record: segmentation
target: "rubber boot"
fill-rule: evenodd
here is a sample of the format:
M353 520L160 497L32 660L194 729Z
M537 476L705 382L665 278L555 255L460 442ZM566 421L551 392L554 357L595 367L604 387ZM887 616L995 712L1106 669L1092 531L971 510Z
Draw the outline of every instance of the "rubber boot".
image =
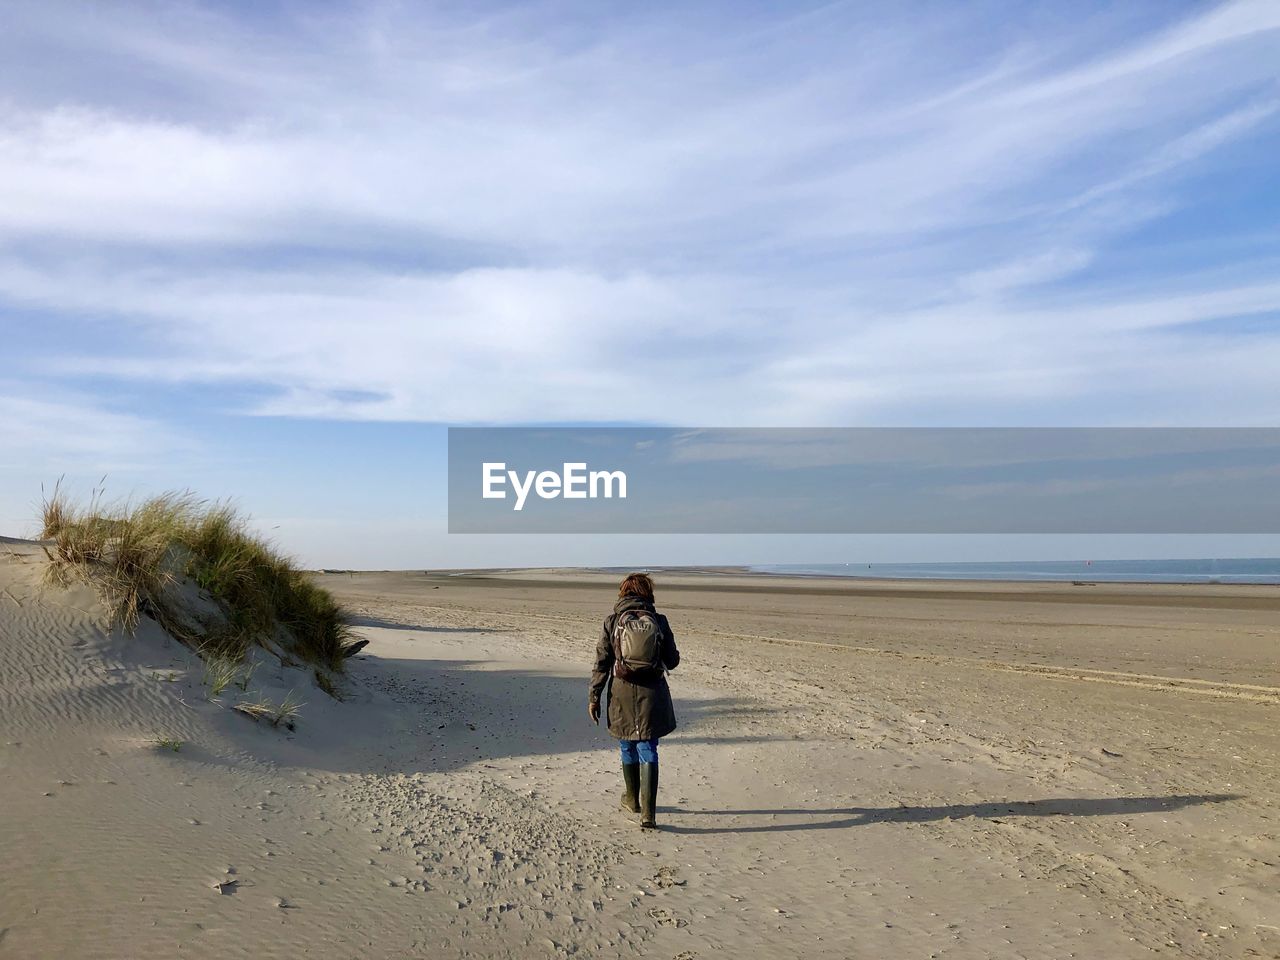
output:
M621 808L631 813L640 813L640 805L638 796L640 784L640 763L622 763L624 789L621 799Z
M656 829L656 806L659 778L659 765L655 763L641 763L639 772L640 780L639 799L641 818L641 828Z

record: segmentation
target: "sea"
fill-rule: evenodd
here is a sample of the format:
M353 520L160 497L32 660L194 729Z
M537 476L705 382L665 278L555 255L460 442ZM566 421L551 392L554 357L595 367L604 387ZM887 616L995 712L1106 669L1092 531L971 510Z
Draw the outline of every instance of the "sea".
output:
M795 576L847 577L876 579L965 580L1164 583L1280 584L1280 558L1230 558L1226 559L1179 559L912 563L847 563L758 565L750 568L755 572Z

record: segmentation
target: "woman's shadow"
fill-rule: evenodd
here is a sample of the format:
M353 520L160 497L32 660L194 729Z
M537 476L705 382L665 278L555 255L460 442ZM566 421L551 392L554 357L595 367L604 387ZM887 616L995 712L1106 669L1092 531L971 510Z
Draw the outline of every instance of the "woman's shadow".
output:
M851 807L822 809L692 810L675 807L663 807L660 812L684 816L692 815L801 817L838 816L834 819L794 823L715 827L698 827L664 823L661 828L670 833L695 835L700 834L758 833L838 829L881 823L914 823L971 818L985 819L997 822L1003 817L1074 817L1127 815L1170 811L1186 807L1241 799L1241 795L1229 794L1103 798L1069 798L928 806L905 806L874 808Z

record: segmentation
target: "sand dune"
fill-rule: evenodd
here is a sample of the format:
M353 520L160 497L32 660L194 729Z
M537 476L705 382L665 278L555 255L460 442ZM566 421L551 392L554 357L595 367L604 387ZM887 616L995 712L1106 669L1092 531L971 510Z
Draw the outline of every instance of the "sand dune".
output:
M1276 724L1280 603L1272 594L1196 588L1099 590L1083 601L1069 588L877 587L668 575L659 598L680 633L685 662L672 678L682 729L663 745L662 831L643 835L616 810L616 751L585 716L586 664L613 577L575 572L493 575L330 574L320 579L353 607L370 645L350 666L342 703L329 699L304 672L264 661L243 692L233 687L211 702L199 660L146 621L134 637L105 631L91 591L42 588L40 548L14 541L0 548L0 714L4 720L0 790L0 957L557 957L1018 957L1275 956L1280 950L1280 789ZM306 701L295 732L255 723L231 710L238 698L293 692Z

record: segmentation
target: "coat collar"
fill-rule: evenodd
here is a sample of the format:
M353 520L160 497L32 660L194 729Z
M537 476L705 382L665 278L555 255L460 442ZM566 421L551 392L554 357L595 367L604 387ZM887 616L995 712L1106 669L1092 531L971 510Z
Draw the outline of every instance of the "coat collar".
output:
M633 595L629 595L619 599L615 604L614 609L614 613L620 613L627 610L647 610L653 612L655 608L652 602Z

